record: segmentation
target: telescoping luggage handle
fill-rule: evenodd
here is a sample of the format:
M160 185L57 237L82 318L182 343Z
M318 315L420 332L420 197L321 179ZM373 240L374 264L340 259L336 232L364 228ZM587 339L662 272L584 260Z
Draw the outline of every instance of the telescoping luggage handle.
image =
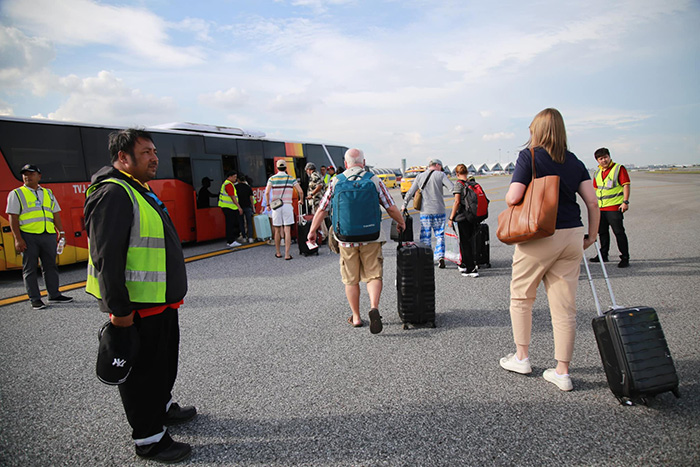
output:
M599 247L597 240L594 243L599 261L602 269L604 278L611 298L612 306L612 310L621 308L616 303L607 272ZM603 316L604 314L601 307L587 260L584 251L583 260L595 302L598 316ZM588 238L588 234L584 237Z

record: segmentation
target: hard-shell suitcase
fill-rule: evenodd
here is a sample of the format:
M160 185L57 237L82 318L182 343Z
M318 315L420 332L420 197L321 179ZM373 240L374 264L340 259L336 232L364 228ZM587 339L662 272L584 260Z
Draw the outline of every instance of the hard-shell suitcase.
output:
M473 248L474 260L477 265L489 268L491 267L490 260L490 243L489 226L484 223L480 223L475 230L475 232L472 240L473 244Z
M413 217L404 212L404 219L406 226L405 230L399 235L397 222L392 219L390 235L391 240L398 242L400 241L405 242L413 242Z
M585 255L583 259L596 304L598 316L592 320L592 324L599 351L610 389L621 403L630 405L636 400L646 404L648 398L670 390L676 397L680 397L679 388L679 381L657 313L653 308L645 306L631 307L617 307L604 263L600 257L597 241L595 246L598 253L604 276L612 300L612 308L604 313L601 308Z
M268 215L263 214L255 215L253 217L254 236L258 239L265 240L272 238L271 228Z
M435 278L432 249L421 243L405 243L400 242L397 251L397 278L396 282L398 302L398 314L404 324L403 328L408 330L409 324L435 326L436 315L435 310Z

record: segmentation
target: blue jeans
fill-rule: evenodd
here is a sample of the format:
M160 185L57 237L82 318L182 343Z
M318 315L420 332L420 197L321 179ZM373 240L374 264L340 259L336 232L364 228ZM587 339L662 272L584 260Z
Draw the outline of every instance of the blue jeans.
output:
M242 207L242 211L243 211L239 217L239 220L241 235L246 238L253 238L253 226L252 222L253 216L253 207Z
M432 248L431 241L431 230L433 231L437 240L433 258L438 259L444 258L445 254L445 240L444 235L446 220L446 213L440 214L421 214L420 217L421 228L420 233L420 242Z

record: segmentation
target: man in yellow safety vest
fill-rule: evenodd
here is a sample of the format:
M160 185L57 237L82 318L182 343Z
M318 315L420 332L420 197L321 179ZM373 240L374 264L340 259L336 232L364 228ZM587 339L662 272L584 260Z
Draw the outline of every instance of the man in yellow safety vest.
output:
M89 241L89 258L86 291L99 299L100 310L109 314L110 322L103 331L112 337L122 335L137 336L131 350L136 353L130 372L119 382L107 381L101 377L98 358L98 378L110 384L117 384L135 444L136 454L143 458L170 463L186 459L191 453L191 445L174 441L164 427L188 421L197 415L195 407L181 407L173 401L172 390L176 379L179 351L179 337L178 310L187 291L186 269L179 237L165 205L147 184L155 178L158 165L157 151L151 135L144 130L128 129L110 133L109 146L112 166L104 167L94 174L86 195L84 212Z
M594 177L593 182L597 197L601 215L599 228L600 248L603 261L607 262L610 245L610 236L609 229L611 228L616 238L621 260L617 266L621 268L629 267L629 249L628 240L623 223L624 214L629 208L630 186L630 178L627 171L623 165L612 162L608 148L599 148L594 154L599 166ZM597 256L590 260L594 262L600 261Z
M36 310L47 308L42 300L38 284L38 262L41 258L42 270L50 304L72 302L72 298L61 294L59 290L59 276L56 264L57 244L57 234L65 244L65 235L61 221L59 204L51 190L40 186L41 172L37 166L28 163L20 169L24 185L10 192L8 196L6 212L9 216L10 229L14 237L14 246L17 253L22 254L23 274L24 283L32 308Z

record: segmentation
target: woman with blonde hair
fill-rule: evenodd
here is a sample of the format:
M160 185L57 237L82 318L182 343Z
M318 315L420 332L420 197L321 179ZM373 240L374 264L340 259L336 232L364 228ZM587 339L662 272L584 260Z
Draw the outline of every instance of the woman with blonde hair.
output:
M589 172L581 161L572 153L568 151L564 121L558 110L549 108L537 114L530 125L530 138L525 149L520 152L509 189L505 199L509 207L520 202L532 177L532 159L530 148L534 150L537 177L556 175L560 176L559 199L555 232L552 236L519 244L515 247L512 269L510 312L516 352L500 359L501 368L526 375L532 372L529 356L532 321L532 309L539 283L544 282L549 303L554 341L554 357L557 361L556 367L544 371L543 378L566 392L574 388L569 373L569 366L573 355L576 321L575 299L583 251L594 243L598 231L599 211ZM584 230L579 206L576 200L576 193L584 200L587 211L587 227L588 237L584 239Z

